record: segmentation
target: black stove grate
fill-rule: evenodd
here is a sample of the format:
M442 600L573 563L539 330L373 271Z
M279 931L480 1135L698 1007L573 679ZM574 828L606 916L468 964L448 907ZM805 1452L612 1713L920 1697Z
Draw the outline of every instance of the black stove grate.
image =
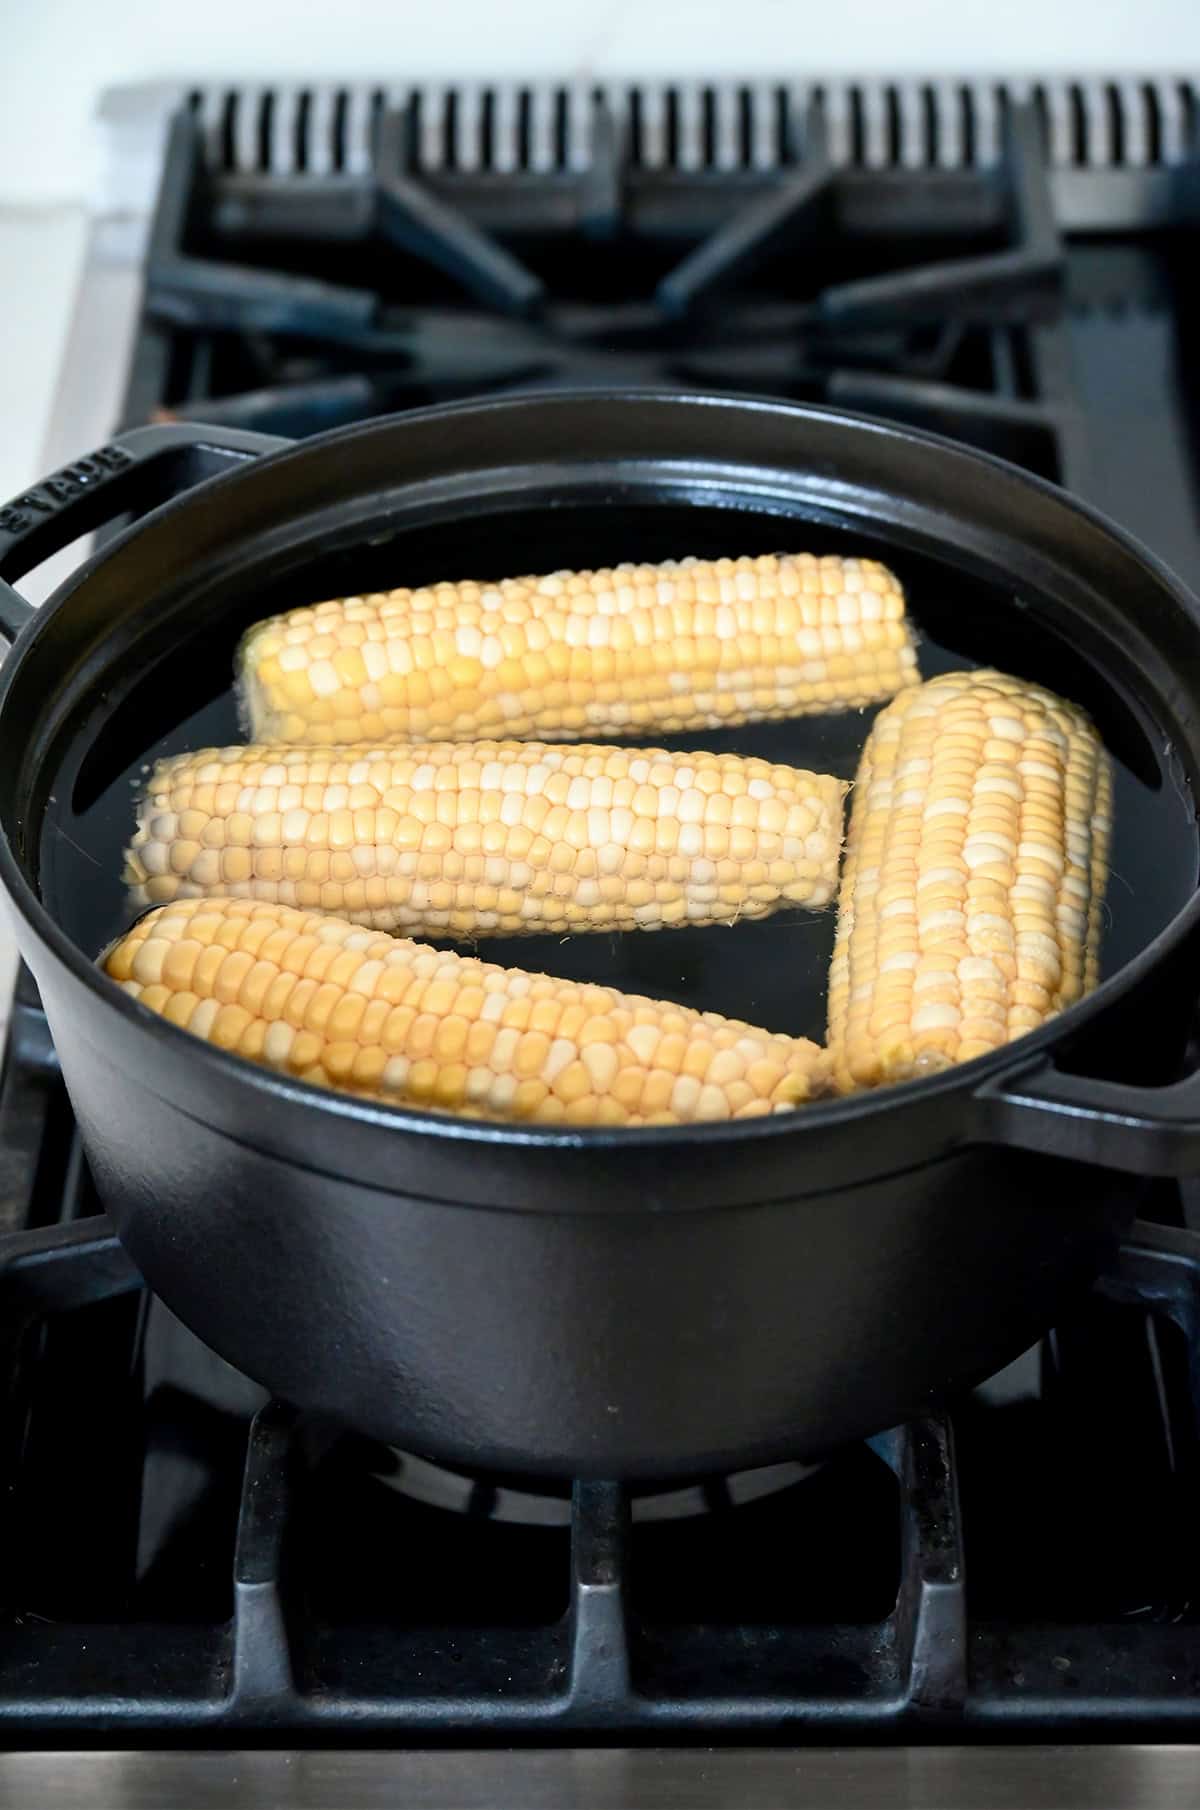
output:
M0 1722L23 1742L186 1738L494 1742L565 1738L788 1740L1005 1733L1169 1738L1197 1725L1200 1695L1200 1232L1141 1223L1113 1270L1044 1347L949 1414L898 1429L752 1501L706 1484L703 1515L643 1522L618 1484L576 1483L564 1525L503 1525L493 1512L503 1490L483 1479L455 1511L403 1499L388 1474L409 1461L296 1415L232 1373L151 1299L97 1206L32 988L18 997L0 1103L7 1231L0 1242L0 1514Z
M479 394L602 385L731 390L858 409L948 434L1062 483L1138 533L1185 576L1200 581L1195 434L1196 381L1186 324L1196 313L1189 234L1200 194L1196 88L1184 81L1143 84L820 84L732 88L300 90L195 94L171 119L123 424L180 417L298 437L395 410Z

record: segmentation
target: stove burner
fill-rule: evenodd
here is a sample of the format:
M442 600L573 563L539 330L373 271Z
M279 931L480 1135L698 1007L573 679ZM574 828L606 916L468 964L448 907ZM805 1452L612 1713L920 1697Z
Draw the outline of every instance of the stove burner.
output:
M377 1470L373 1475L389 1489L410 1500L472 1518L525 1527L570 1527L572 1512L570 1489L509 1482L485 1481L404 1452L392 1450L393 1468ZM630 1515L634 1524L688 1520L759 1501L794 1487L820 1470L823 1464L790 1461L681 1486L634 1488L630 1494Z

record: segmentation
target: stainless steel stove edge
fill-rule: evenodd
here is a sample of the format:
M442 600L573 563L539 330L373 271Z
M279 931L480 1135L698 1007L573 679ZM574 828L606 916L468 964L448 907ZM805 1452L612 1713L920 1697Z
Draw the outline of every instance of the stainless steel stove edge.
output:
M410 1810L711 1810L812 1810L853 1805L855 1810L1108 1810L1194 1810L1200 1791L1200 1745L1128 1746L938 1746L850 1749L564 1749L509 1751L303 1751L11 1753L0 1756L0 1810L52 1804L61 1810L147 1810L276 1806L278 1810L375 1810L402 1804Z

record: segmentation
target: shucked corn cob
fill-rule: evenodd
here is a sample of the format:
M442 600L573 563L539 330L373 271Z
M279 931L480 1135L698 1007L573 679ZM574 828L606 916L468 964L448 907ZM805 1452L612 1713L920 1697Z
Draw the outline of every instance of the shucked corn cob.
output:
M278 1070L369 1098L504 1120L633 1126L761 1115L796 1105L827 1090L829 1059L816 1045L694 1010L469 959L279 905L243 900L180 900L146 915L102 960L107 973L143 1004L215 1044Z
M837 1085L843 1089L909 1077L984 1053L1036 1027L1096 985L1111 818L1111 775L1106 754L1084 712L1033 685L995 672L948 673L900 696L878 716L866 744L854 792L829 989L829 1040Z
M463 582L328 601L258 623L245 636L239 659L244 711L253 740L313 743L505 737L551 739L702 729L876 703L917 682L916 661L899 582L875 561L801 555L712 560L695 559L485 583Z
M455 934L648 928L762 916L786 903L824 906L836 890L844 782L738 756L524 743L438 744L406 748L235 747L185 754L157 763L139 811L138 829L127 855L126 879L141 904L211 894L244 896L328 911L374 927Z

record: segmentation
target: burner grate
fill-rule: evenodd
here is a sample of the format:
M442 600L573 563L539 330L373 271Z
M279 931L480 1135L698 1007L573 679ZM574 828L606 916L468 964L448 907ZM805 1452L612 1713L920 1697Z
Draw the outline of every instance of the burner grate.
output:
M478 194L439 186L419 162L421 116L376 96L370 176L262 173L226 175L205 164L201 108L174 115L147 265L146 319L126 418L189 418L300 435L398 408L487 391L604 384L740 389L877 410L966 438L1086 489L1086 453L1065 355L1047 350L1062 329L1065 250L1050 185L1045 122L1034 101L1001 99L1003 160L984 174L925 178L873 170L861 191L835 158L836 118L822 92L797 135L780 114L793 158L757 190L715 174L706 201L711 227L672 198L665 214L637 184L645 117L596 101L589 163L547 199L522 174ZM258 114L260 162L267 161L278 116ZM336 245L339 283L320 277Z

